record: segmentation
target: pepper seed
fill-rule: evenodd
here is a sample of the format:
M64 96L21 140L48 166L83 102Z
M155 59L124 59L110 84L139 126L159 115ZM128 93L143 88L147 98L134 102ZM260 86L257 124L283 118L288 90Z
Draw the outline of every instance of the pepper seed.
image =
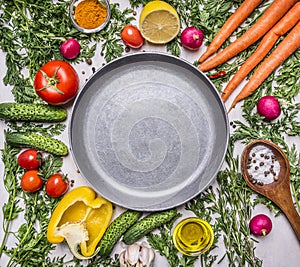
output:
M87 64L90 65L92 64L92 59L91 58L87 58L86 61Z

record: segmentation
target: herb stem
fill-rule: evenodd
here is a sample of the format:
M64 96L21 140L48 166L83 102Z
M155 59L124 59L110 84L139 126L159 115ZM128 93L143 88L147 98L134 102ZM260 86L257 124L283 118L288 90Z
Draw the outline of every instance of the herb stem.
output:
M1 258L6 241L9 234L9 230L12 219L13 212L15 207L15 204L12 204L10 207L9 215L7 219L6 220L4 219L3 223L4 235L1 243L0 250L0 258ZM13 203L15 203L16 202L11 200L16 198L16 191L17 191L15 187L15 179L14 181L14 187L13 194L9 196L9 198L8 202Z
M300 199L299 201L298 197L295 187L294 183L291 183L292 193L293 197L294 196L297 209L298 209L298 212L300 212Z
M33 222L30 222L25 233L23 237L20 241L16 248L14 249L9 261L7 265L9 267L9 266L13 266L13 261L16 256L17 253L20 247L23 246L24 241L28 239L27 238L32 229L33 225ZM37 195L36 193L34 200L34 214L36 213Z
M2 257L3 251L4 248L9 234L9 230L11 223L14 218L14 214L16 209L17 201L16 202L17 192L16 173L17 173L19 169L18 167L15 174L12 161L10 157L13 157L16 153L9 149L9 148L5 143L5 148L2 150L3 154L2 158L3 162L6 162L5 166L4 181L9 180L10 180L10 183L4 183L6 189L9 194L7 205L8 205L10 204L9 208L8 217L4 211L3 212L3 224L4 236L3 236L0 248L0 258Z

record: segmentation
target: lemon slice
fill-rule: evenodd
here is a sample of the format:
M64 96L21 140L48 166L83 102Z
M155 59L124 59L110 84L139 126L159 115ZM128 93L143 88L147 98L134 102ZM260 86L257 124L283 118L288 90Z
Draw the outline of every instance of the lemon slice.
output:
M142 36L148 41L155 44L165 44L175 38L179 32L180 28L180 20L177 12L172 6L167 3L163 1L151 1L145 5L140 15L139 26Z

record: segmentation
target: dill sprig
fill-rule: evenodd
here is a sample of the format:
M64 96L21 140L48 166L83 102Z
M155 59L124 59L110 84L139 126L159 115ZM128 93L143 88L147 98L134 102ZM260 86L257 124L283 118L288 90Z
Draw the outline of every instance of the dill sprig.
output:
M254 139L261 138L268 139L280 145L289 158L291 169L291 186L295 204L300 212L300 154L296 145L286 141L299 136L300 132L299 114L300 104L294 101L300 90L300 49L287 59L277 71L268 77L258 90L245 100L241 108L243 120L237 120L230 122L233 130L228 151L226 155L226 168L218 173L216 186L209 188L185 205L186 209L209 222L213 227L215 234L215 241L210 251L200 257L201 266L215 266L219 262L227 260L230 266L261 266L263 262L255 256L255 241L250 236L248 224L253 208L258 204L262 203L275 213L280 213L271 201L252 192L245 183L239 170L239 158L234 155L236 144L246 144ZM63 59L58 49L62 40L71 37L78 39L82 48L80 56L72 63L76 64L94 56L99 44L101 55L106 63L124 54L124 46L120 37L120 31L127 24L135 20L134 9L144 5L152 0L129 0L131 7L121 10L118 4L111 4L112 17L109 25L98 33L87 35L76 30L71 24L68 13L69 1L63 0L54 1L48 0L16 0L14 1L0 1L0 42L0 47L6 54L7 71L3 81L5 85L10 85L16 102L35 102L39 101L33 89L33 78L39 67L51 59ZM5 143L2 151L2 160L5 167L3 181L9 197L2 208L4 236L0 245L0 258L5 252L10 258L7 266L74 266L102 266L107 267L119 266L119 254L106 258L95 257L82 264L78 259L66 259L66 255L59 257L50 256L55 247L47 241L45 235L50 215L59 200L50 198L41 193L27 194L20 189L19 181L23 171L19 168L16 158L20 150L9 146ZM242 0L165 0L177 9L181 20L181 28L193 25L203 30L207 45ZM172 242L172 228L174 221L167 225L158 229L158 233L152 233L147 236L148 243L169 261L170 266L192 267L198 258L179 255ZM264 94L272 94L279 98L282 108L282 115L276 121L266 122L255 111L257 100ZM233 61L221 65L213 71L226 70L227 76L212 81L221 92L225 84L249 55L253 53L258 44L254 44L237 56ZM50 136L60 135L66 129L64 124L49 125L25 123L8 123L8 130L37 132ZM52 173L60 170L63 163L61 158L49 156L45 160L40 171L41 175L46 178ZM241 36L249 26L253 24L271 2L267 0L234 32L234 36ZM167 52L180 57L181 45L178 37L166 45ZM10 227L17 217L22 217L24 222L15 232ZM215 255L218 244L223 244L226 250L223 256ZM7 241L11 236L17 240L14 246L7 247ZM227 40L223 47L229 44L231 40Z

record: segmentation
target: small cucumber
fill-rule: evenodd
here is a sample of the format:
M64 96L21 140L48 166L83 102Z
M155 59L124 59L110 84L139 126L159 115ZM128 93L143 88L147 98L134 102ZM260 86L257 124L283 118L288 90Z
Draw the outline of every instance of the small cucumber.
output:
M119 240L124 233L128 229L139 219L142 214L141 212L137 211L127 210L117 217L109 226L106 230L99 244L99 255L104 256L109 256L112 251L115 245Z
M68 153L68 148L62 141L49 137L48 137L33 133L6 132L8 133L5 134L6 142L10 145L20 147L30 147L50 153L59 156L66 156Z
M177 215L177 212L175 208L171 210L164 211L152 213L142 219L134 224L134 225L127 230L123 237L123 240L125 244L129 245L137 241L144 236L160 226L168 222Z
M0 118L9 121L18 121L41 122L59 122L64 121L67 117L67 112L64 108L57 106L53 106L45 104L37 104L15 103L0 103Z

